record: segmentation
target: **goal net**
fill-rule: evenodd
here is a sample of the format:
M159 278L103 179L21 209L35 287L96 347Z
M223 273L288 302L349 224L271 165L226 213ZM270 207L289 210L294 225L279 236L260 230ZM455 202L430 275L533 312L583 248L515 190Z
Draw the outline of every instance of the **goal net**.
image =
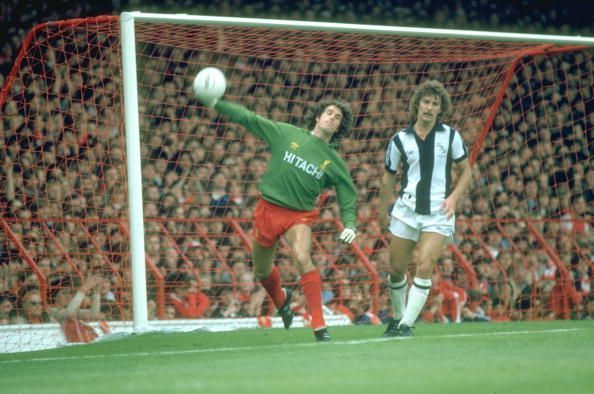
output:
M227 18L221 23L176 15L173 20L143 19L138 14L134 24L135 74L133 94L137 94L138 157L130 158L130 124L125 128L124 95L120 18L112 16L54 22L37 26L28 36L0 95L2 113L0 218L0 337L4 352L40 348L53 341L84 340L85 335L64 336L72 321L89 324L97 335L130 328L132 319L196 328L214 324L229 328L245 325L277 326L273 305L252 274L250 253L251 219L258 194L257 185L270 156L264 143L192 98L191 83L198 70L213 65L224 71L229 83L226 98L274 120L301 125L305 108L323 98L339 98L352 104L356 118L352 133L341 141L340 151L353 175L358 195L358 238L350 248L335 241L341 227L334 191L325 191L319 200L320 220L314 223L313 259L323 278L323 300L328 317L358 323L376 323L390 315L390 304L384 281L389 268L385 236L375 220L386 142L409 122L408 99L417 83L432 78L442 81L452 96L454 111L446 122L462 132L474 164L473 186L458 206L456 243L447 249L437 265L432 296L422 317L429 321L494 320L576 318L592 315L590 283L594 242L592 211L594 176L591 160L594 117L592 42L538 42L535 37L482 38L457 36L451 32L416 34L386 27L268 22ZM294 287L294 309L307 326L308 315L289 248L282 242L276 260L283 283ZM140 236L142 242L140 286L140 314L133 312L131 238ZM143 213L143 217L130 217L130 211Z

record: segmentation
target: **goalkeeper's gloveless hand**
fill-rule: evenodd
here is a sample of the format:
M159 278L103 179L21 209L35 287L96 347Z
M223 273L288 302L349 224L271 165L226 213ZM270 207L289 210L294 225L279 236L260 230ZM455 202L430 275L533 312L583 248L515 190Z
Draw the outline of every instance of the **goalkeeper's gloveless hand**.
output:
M198 93L197 97L205 107L213 109L218 101L218 99L207 99L201 98L199 94Z
M356 230L351 228L345 228L341 233L339 237L340 242L347 244L351 244L352 242L356 237Z

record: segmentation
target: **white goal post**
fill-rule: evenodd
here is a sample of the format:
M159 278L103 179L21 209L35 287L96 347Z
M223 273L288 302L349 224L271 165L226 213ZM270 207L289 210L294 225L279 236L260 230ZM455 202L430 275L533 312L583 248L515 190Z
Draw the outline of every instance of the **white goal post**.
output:
M142 177L139 138L138 97L136 84L137 78L134 21L180 24L215 25L295 29L380 34L388 34L423 37L497 40L509 42L540 43L551 43L567 45L594 45L594 38L587 37L475 31L423 28L350 24L318 22L208 16L197 16L182 14L160 14L137 12L125 12L121 14L122 50L126 143L127 152L131 239L131 251L133 275L134 324L135 330L143 330L148 323L146 309L146 274L145 267L143 217L142 206L143 202L141 181Z
M218 25L276 28L346 32L354 33L391 34L410 36L427 37L496 40L511 42L527 42L586 45L594 45L594 37L574 37L568 36L475 31L388 26L380 26L318 22L247 18L224 17L178 14L158 14L138 12L125 12L121 14L123 78L124 82L124 101L126 133L126 146L128 158L128 174L130 217L131 250L133 275L134 309L134 326L136 330L141 330L148 324L146 310L146 283L144 245L144 233L142 207L143 203L141 179L139 135L138 100L136 85L136 60L134 28L135 21L163 23Z

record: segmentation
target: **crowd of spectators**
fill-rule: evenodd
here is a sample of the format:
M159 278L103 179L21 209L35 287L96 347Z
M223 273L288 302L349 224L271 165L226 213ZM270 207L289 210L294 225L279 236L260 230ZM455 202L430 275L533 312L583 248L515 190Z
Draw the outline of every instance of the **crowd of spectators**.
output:
M331 192L320 201L321 221L315 225L315 261L325 280L324 301L327 309L347 314L355 323L376 323L390 314L385 289L372 295L373 270L383 282L388 270L383 235L374 219L385 143L396 128L405 125L407 88L420 76L442 79L453 91L458 113L455 122L471 148L478 148L473 189L459 207L457 244L443 255L435 275L433 298L424 317L428 320L453 322L565 317L592 317L592 298L594 169L591 165L594 122L593 55L591 50L526 59L514 75L484 141L479 139L488 104L468 77L473 71L438 66L420 71L415 66L335 64L322 58L318 62L258 59L246 56L147 46L155 58L146 60L140 83L142 175L151 318L235 317L269 315L273 309L260 285L254 281L246 240L260 176L264 173L268 155L261 143L236 126L224 124L215 112L197 107L188 90L195 65L213 62L225 66L230 82L228 94L256 112L280 121L297 122L308 104L333 91L352 104L358 116L353 135L342 142L341 152L353 174L359 197L360 253L336 244L338 211ZM84 71L88 61L72 56L74 45L64 41L81 38L75 32L42 47L43 60L13 82L3 112L1 207L9 227L0 232L0 323L59 321L66 317L115 320L130 318L130 270L126 224L125 145L123 137L117 53L108 46L91 55L102 61ZM265 4L270 16L285 15L295 19L332 19L362 23L433 21L439 27L480 28L485 21L503 29L515 15L478 0L466 9L429 1L389 8L387 2L304 2L300 5L283 2L221 2L219 9L183 4L187 12L257 17ZM18 27L4 27L9 37L0 67L2 84L25 33L25 26L44 20L88 15L98 11L81 4L64 12L49 1L43 9L23 9ZM296 285L300 277L283 245L276 263L284 283ZM531 24L535 30L565 18L562 11L545 13ZM22 1L2 3L2 18L13 18ZM294 309L305 316L303 298L296 286ZM551 32L564 33L570 28L558 26ZM517 19L519 29L531 19ZM43 68L44 78L30 78Z
M148 12L179 13L259 18L271 18L401 26L417 26L452 29L499 31L527 33L576 35L589 36L594 22L594 5L588 2L581 4L556 0L536 2L494 2L487 0L462 1L458 0L447 0L443 1L427 0L418 1L404 0L397 1L309 0L290 2L279 0L223 0L216 2L200 2L193 0L118 0L82 3L74 0L47 0L43 1L21 0L5 0L0 5L0 37L4 37L0 61L0 79L6 76L11 67L25 35L33 26L42 22L101 15L115 14L133 9Z

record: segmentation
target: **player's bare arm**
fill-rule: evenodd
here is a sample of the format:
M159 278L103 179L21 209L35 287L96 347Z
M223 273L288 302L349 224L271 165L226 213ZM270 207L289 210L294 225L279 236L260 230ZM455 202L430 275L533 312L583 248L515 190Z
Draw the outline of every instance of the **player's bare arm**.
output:
M381 228L386 228L389 222L388 206L390 202L394 200L394 190L396 181L394 175L386 171L385 170L382 176L379 196L378 213L378 221Z
M472 178L472 172L469 160L465 159L456 164L457 170L461 171L461 174L455 187L450 195L445 200L443 204L443 209L446 214L448 218L455 214L456 207L458 202L463 194L465 193L469 186Z

